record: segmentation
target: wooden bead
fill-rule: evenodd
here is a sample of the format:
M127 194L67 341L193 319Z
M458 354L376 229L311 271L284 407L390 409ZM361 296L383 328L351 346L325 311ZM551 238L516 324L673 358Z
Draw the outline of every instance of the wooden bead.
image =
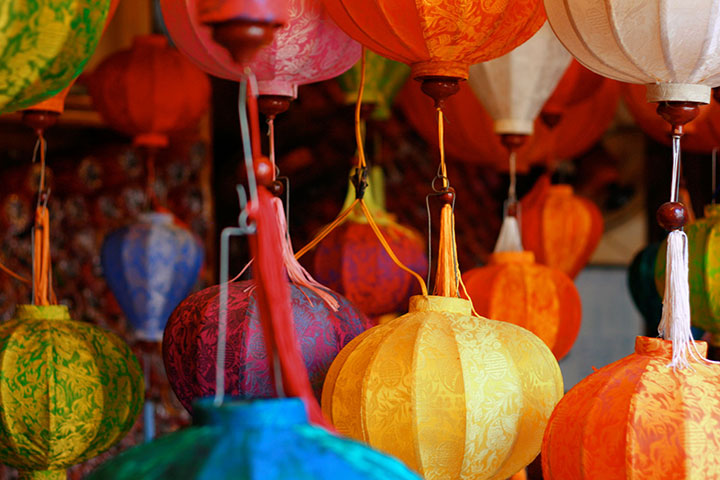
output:
M421 89L424 93L434 99L436 108L443 108L445 100L459 91L459 78L452 77L432 76L420 77L416 79L422 81Z
M658 210L656 216L659 225L663 228L668 231L676 230L681 228L686 224L688 215L685 207L682 203L676 202L665 202Z
M233 20L219 23L212 25L213 35L213 39L226 48L230 53L234 61L239 64L245 64L250 62L259 49L267 45L272 41L275 32L280 26L279 24L242 20Z
M258 110L269 119L274 119L278 114L283 113L288 110L292 101L292 97L279 95L259 95L258 100Z
M440 200L443 204L447 204L452 205L454 201L455 197L455 192L454 188L450 187L448 187L448 189L444 192L442 192L439 196Z
M501 143L510 151L516 150L522 146L526 141L529 135L519 134L501 134Z
M274 168L272 164L267 157L259 157L254 160L254 172L256 177L256 181L258 185L262 185L268 188L270 188L273 182L274 172Z
M281 197L284 193L285 189L284 183L280 180L276 180L271 183L270 188L269 188L272 194L277 197Z
M56 123L60 115L56 112L41 110L24 110L22 117L22 123L33 129L38 134L42 133L46 129L56 124Z

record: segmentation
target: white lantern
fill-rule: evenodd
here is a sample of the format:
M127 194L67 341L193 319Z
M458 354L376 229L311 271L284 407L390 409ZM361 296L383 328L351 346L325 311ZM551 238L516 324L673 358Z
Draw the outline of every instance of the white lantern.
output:
M546 22L540 30L526 42L504 56L471 66L468 80L472 90L494 120L494 128L497 134L509 134L530 135L533 131L533 123L569 65L572 57L558 40Z
M680 0L676 1L644 0L544 0L549 22L558 38L580 63L598 74L624 82L647 85L647 101L652 102L675 101L709 103L711 88L720 85L720 7L717 0Z

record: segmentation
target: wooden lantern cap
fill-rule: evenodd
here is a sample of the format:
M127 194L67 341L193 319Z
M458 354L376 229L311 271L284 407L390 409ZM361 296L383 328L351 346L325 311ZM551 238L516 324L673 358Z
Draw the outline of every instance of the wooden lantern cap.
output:
M289 108L293 98L289 96L279 95L259 95L258 100L258 110L270 120L274 120L277 115L286 112Z
M427 95L434 99L436 108L443 108L445 100L459 91L460 86L459 84L460 78L455 77L433 76L427 76L423 77L417 77L417 80L421 81L421 90Z
M509 151L513 151L519 148L524 145L529 135L521 134L500 134L501 142Z
M213 34L213 39L226 48L227 48L235 62L239 64L245 64L250 62L259 49L269 44L273 39L275 31L281 26L278 24L240 19L236 19L212 24Z
M56 124L59 117L60 116L58 112L43 110L23 110L22 120L23 124L33 129L38 135L44 132L48 128Z
M664 101L658 103L657 113L671 125L673 130L673 135L683 135L683 126L693 120L698 116L700 103L687 101Z

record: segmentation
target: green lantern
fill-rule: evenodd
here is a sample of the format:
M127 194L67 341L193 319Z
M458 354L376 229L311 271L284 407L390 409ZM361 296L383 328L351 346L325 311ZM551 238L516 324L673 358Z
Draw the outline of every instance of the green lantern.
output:
M720 205L714 205L705 206L705 216L689 224L685 228L688 240L689 280L691 315L693 325L712 334L711 343L715 346L720 346ZM658 292L663 295L665 285L666 241L664 241L658 252L655 268L655 279Z
M65 480L66 468L95 456L112 446L131 429L142 406L144 389L142 370L127 345L115 335L88 323L73 321L70 317L67 307L58 305L47 306L19 305L13 319L0 325L0 462L18 469L22 479Z
M32 1L0 0L0 113L12 112L35 104L53 95L69 85L72 80L80 74L85 64L94 51L103 31L110 4L110 0L38 0Z
M372 114L372 120L385 120L389 118L391 113L391 106L394 98L404 84L410 72L410 67L402 63L390 60L366 49L366 75L363 96L363 103L374 104L375 108ZM337 77L338 82L345 95L346 103L351 104L356 103L361 74L361 62L358 62L348 71Z

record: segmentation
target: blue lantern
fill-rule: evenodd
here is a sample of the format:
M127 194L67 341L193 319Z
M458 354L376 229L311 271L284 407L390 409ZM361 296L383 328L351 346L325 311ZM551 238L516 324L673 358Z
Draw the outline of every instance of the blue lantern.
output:
M230 402L217 407L213 406L212 399L205 398L193 404L195 426L168 435L148 444L136 447L103 464L89 476L86 480L165 480L286 480L291 479L338 480L422 480L398 460L375 451L363 444L331 434L308 423L305 407L301 400L295 398Z
M141 214L138 222L111 232L105 239L101 251L101 262L107 282L114 295L140 340L155 342L161 341L167 320L174 309L189 293L196 281L203 262L204 250L190 231L175 224L173 214L150 212Z

